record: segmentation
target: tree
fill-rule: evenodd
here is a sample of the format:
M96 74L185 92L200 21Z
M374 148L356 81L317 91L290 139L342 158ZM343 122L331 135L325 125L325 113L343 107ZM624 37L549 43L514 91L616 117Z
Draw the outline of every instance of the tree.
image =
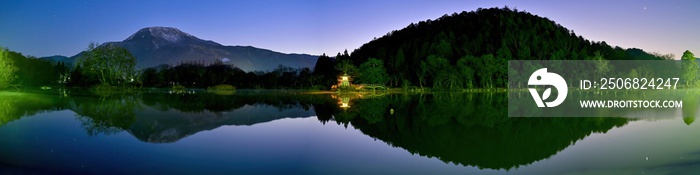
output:
M70 76L70 69L62 62L60 62L54 66L55 68L55 72L59 73L58 74L58 78L60 78L56 81L60 84L67 84Z
M389 76L387 73L386 69L384 67L383 61L375 58L369 58L366 62L360 65L360 73L358 79L359 82L370 84L384 84L389 80Z
M205 67L205 74L203 78L207 79L206 80L204 85L202 86L208 86L221 85L226 83L231 76L230 75L233 70L233 68L229 65L221 63L216 63Z
M653 53L649 53L652 55L659 58L666 60L673 60L675 59L675 55L673 54L663 54L656 52L651 52Z
M468 88L473 88L474 86L474 72L471 65L470 64L471 60L473 60L478 59L478 58L471 56L464 56L457 61L456 66L460 77L459 78L463 80L463 87Z
M496 63L496 58L491 54L486 54L481 56L479 60L480 60L475 67L481 69L475 71L478 79L482 88L494 88L495 86L495 79L498 69L499 65L497 64Z
M358 68L352 63L353 62L347 59L343 59L345 60L341 60L336 66L335 69L341 72L341 73L353 76L357 75Z
M436 55L444 57L448 57L452 56L453 52L452 53L451 45L447 40L443 39L441 39L434 47L433 52L437 54ZM440 37L442 36L437 36Z
M144 70L143 69L142 77L142 81L144 86L151 87L155 87L159 85L158 83L164 81L161 79L159 79L158 74L158 70L155 68L148 68Z
M512 55L510 50L507 45L503 42L500 49L498 49L497 54L498 58L500 59L504 59L508 60L512 59Z
M426 83L429 72L429 68L427 63L424 61L420 61L419 71L416 71L416 75L418 78L419 83L418 83L422 90L424 83Z
M9 87L14 79L16 78L15 71L19 70L14 65L12 60L8 57L8 52L10 52L6 49L0 49L0 89L3 89Z
M692 85L695 83L700 66L697 64L696 59L693 53L687 50L686 50L681 58L682 62L682 76L681 78L686 82L686 86Z
M631 69L629 74L628 77L633 78L640 78L639 75L638 71L634 68L632 69Z
M682 58L680 59L685 60L694 60L696 59L693 53L688 50L686 50L683 54Z
M608 60L605 59L602 55L600 51L596 51L594 54L593 60L596 60L595 64L596 68L597 77L594 77L597 79L607 77L606 75L613 69Z
M136 58L126 49L110 44L99 46L95 43L90 43L86 51L78 61L78 65L82 65L86 73L95 75L102 84L113 85L121 85L127 82L134 81L136 74L135 68Z
M334 59L323 54L324 55L319 56L313 70L313 75L315 75L316 83L320 84L321 85L329 87L333 84L336 83L337 73L334 66L335 66L335 59Z
M392 77L393 81L396 84L393 86L398 86L399 81L403 81L404 83L408 82L405 70L407 69L407 67L405 55L403 49L399 48L396 54L393 64L388 65L390 72L394 75L389 75Z
M303 67L299 72L299 79L304 81L302 85L301 83L302 86L306 86L310 87L314 85L314 80L310 77L312 77L312 73L310 69L307 67ZM307 83L309 84L306 84Z
M427 68L429 78L433 83L433 88L452 89L457 89L462 83L456 70L454 66L452 66L448 59L441 56L434 55L430 55L427 59L424 66L422 65L425 68Z
M70 77L68 82L67 85L70 86L76 87L77 86L85 86L89 84L94 84L92 83L88 83L90 79L90 78L85 76L83 73L84 72L81 66L79 65L77 65L72 71L70 74Z

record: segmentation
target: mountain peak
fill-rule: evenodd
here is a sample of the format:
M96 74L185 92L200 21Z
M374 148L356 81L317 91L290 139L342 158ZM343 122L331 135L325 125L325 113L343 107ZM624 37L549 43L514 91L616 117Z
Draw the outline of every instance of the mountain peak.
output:
M313 67L316 60L316 56L301 54L286 54L253 47L231 46L224 46L218 43L212 41L199 39L176 28L168 27L148 27L139 30L121 42L107 42L102 45L112 45L124 48L137 58L137 66L144 68L156 66L164 64L175 65L191 62L206 64L210 64L218 62L222 62L226 64L233 65L245 71L272 71L280 65L297 68L298 67ZM71 57L74 61L78 55Z
M158 26L154 27L149 27L141 29L123 41L128 41L133 40L149 38L150 39L161 39L170 42L174 43L185 38L190 38L194 36L183 32L176 28L170 27L165 27Z

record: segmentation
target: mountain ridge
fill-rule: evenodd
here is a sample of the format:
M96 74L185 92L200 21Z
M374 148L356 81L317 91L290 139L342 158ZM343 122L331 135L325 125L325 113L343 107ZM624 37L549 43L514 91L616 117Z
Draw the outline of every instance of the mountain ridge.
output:
M240 68L245 71L272 71L280 65L295 68L300 68L307 67L312 68L315 64L317 57L309 54L287 53L278 52L268 49L259 48L252 46L228 46L220 44L210 40L204 40L173 27L167 27L157 26L143 28L121 41L114 41L102 43L99 47L106 45L115 45L129 50L137 59L137 66L141 68L155 67L164 64L173 66L178 64L196 62L194 63L210 64L221 62ZM73 64L82 54L82 52L63 60L66 63ZM225 63L221 60L227 60Z

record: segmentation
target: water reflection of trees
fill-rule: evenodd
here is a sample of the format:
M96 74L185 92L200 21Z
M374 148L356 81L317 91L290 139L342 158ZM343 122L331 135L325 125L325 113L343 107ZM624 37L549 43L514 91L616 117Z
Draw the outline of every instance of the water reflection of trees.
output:
M177 141L192 134L226 125L251 125L296 116L279 114L286 109L313 110L322 123L333 122L343 125L351 125L370 137L382 140L388 144L427 157L435 157L446 162L492 169L510 169L548 158L592 133L606 132L612 128L626 124L628 120L619 118L507 118L507 96L503 93L446 93L424 94L387 94L341 95L335 98L328 94L258 93L238 92L230 96L218 96L214 94L184 94L146 93L133 95L106 97L82 96L62 97L55 95L32 95L16 98L0 97L0 112L3 124L20 117L44 111L67 109L75 111L86 130L90 134L111 133L126 131L142 141L160 143ZM234 114L236 110L246 106L260 107L267 106L279 110L263 113L241 112ZM684 122L690 124L697 112L683 109ZM340 108L343 97L349 97L350 108ZM686 106L697 106L697 100L687 99Z
M495 169L510 169L531 163L551 156L592 133L605 132L614 127L626 124L628 120L620 118L507 118L507 99L505 94L444 93L436 94L414 95L395 94L382 98L354 99L352 108L338 112L335 119L340 123L349 123L370 137L382 140L392 146L402 148L414 154L430 157L436 157L445 162ZM395 111L393 115L388 111Z
M135 121L135 111L141 107L140 101L138 95L125 95L121 96L84 97L77 97L73 98L72 109L79 115L78 119L89 135L108 134L112 134L117 133L123 130L127 130Z
M697 112L699 108L700 110L700 105L698 101L700 97L700 92L696 91L686 91L686 92L683 97L683 102L682 115L684 122L688 125L692 124L697 116Z
M39 113L48 112L59 110L63 110L68 99L66 98L62 98L57 95L52 95L36 94L12 92L5 91L5 92L0 91L0 126L4 125L15 120L19 119L24 116L31 116ZM49 96L52 98L45 98Z

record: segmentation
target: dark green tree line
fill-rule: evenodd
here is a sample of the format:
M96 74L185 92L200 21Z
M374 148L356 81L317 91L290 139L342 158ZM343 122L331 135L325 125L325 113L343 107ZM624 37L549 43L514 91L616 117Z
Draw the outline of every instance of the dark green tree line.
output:
M47 60L41 59L31 56L25 56L20 53L7 50L5 50L0 53L0 86L6 87L10 85L20 87L45 86L53 86L67 83L67 79L70 72L70 68L62 62L56 63Z

